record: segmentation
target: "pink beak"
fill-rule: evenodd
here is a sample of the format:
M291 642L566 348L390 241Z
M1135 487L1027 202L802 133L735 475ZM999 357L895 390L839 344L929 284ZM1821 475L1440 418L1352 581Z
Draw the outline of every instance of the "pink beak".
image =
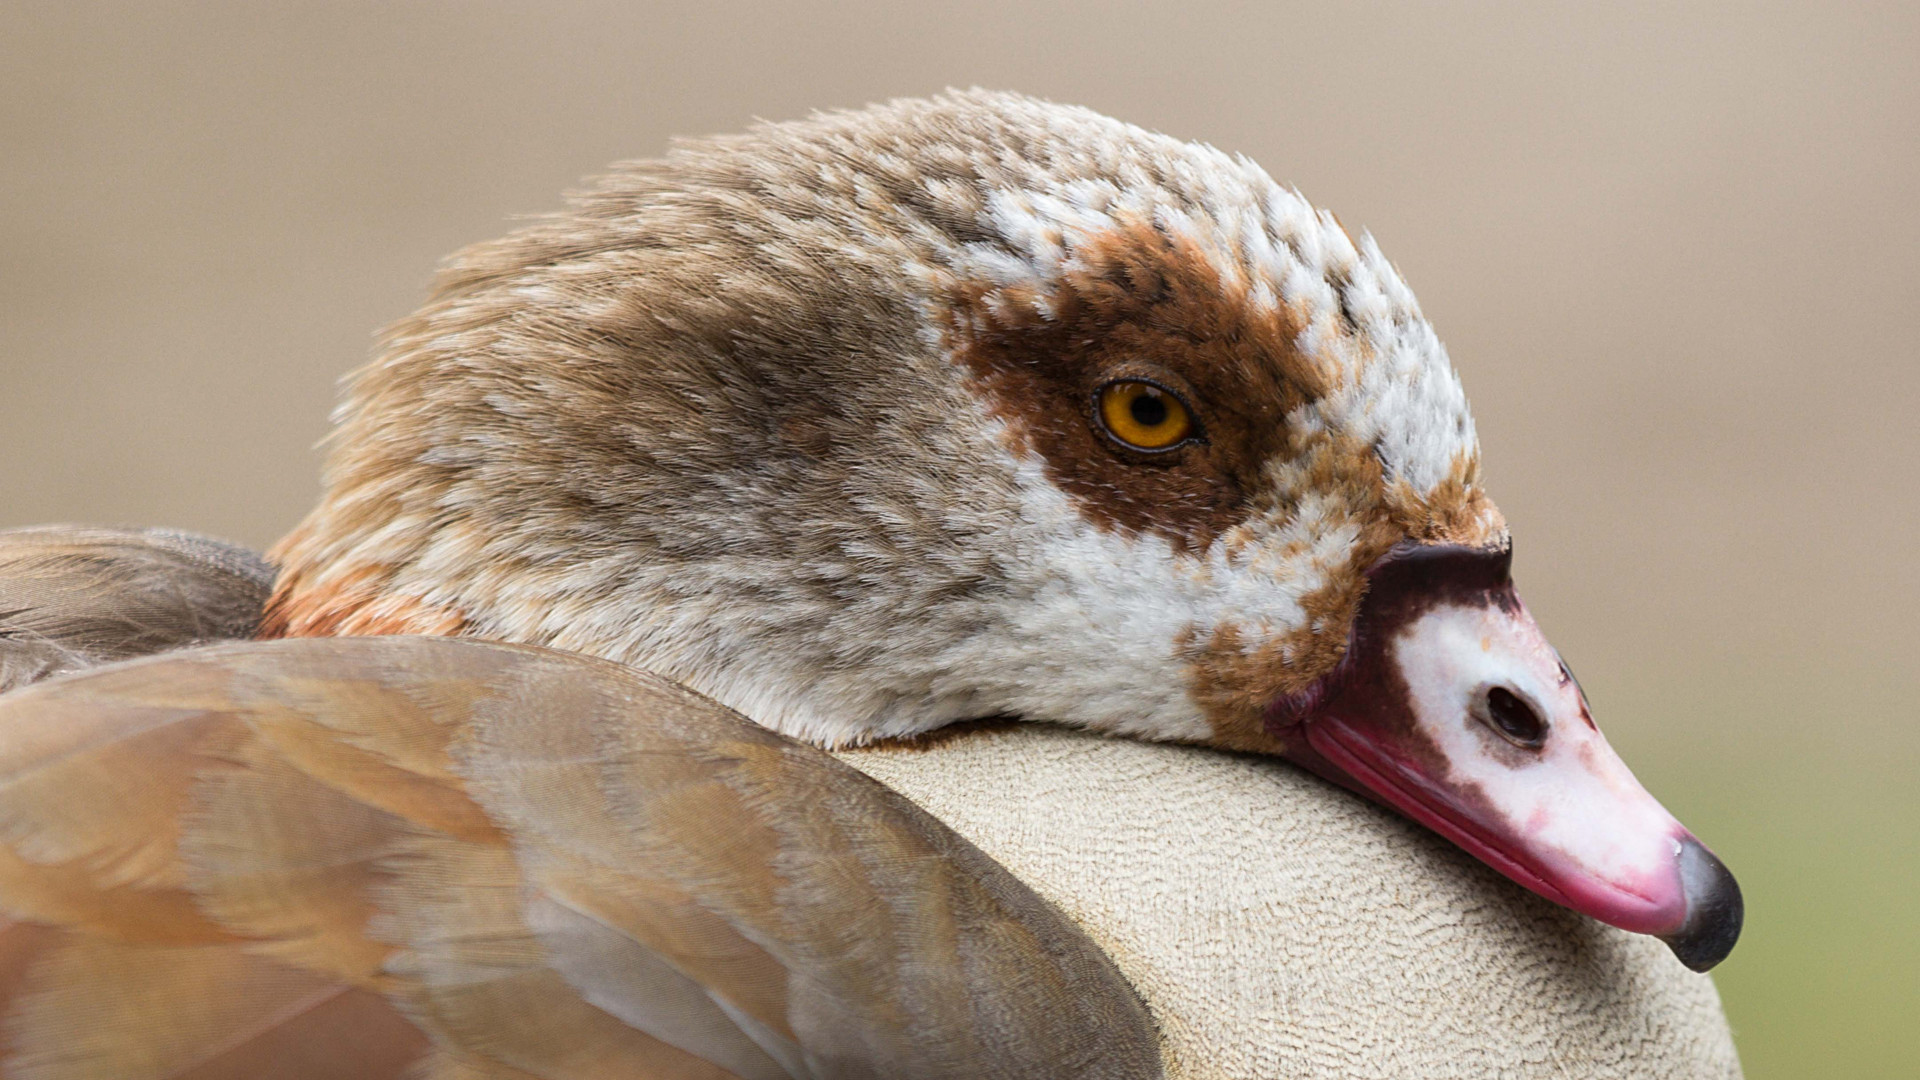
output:
M1287 756L1328 778L1377 799L1433 829L1518 883L1556 902L1623 929L1662 937L1686 966L1704 972L1728 955L1739 935L1744 910L1738 885L1722 863L1643 789L1593 724L1581 688L1516 595L1509 575L1510 550L1486 551L1454 546L1401 544L1369 570L1369 585L1343 665L1307 694L1277 702L1266 714L1270 731L1288 744Z

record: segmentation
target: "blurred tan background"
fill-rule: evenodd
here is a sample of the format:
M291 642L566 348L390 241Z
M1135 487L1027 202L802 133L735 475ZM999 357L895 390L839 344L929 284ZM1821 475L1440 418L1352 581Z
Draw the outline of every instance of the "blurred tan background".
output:
M1253 155L1280 179L1381 238L1448 342L1474 401L1495 493L1514 525L1523 592L1580 673L1612 738L1655 791L1735 868L1748 894L1748 935L1717 975L1752 1078L1920 1075L1920 727L1915 727L1920 453L1920 15L1914 5L1449 5L889 3L810 0L777 6L701 3L8 5L0 32L0 526L61 520L177 525L264 546L295 521L316 492L316 452L339 376L365 359L373 330L414 307L439 256L505 230L511 215L556 207L559 192L613 159L657 155L670 138L963 84L1022 89Z

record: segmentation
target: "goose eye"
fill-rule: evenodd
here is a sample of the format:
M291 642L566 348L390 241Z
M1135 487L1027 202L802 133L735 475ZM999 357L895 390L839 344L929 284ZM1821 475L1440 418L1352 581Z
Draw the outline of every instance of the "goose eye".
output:
M1173 448L1192 437L1194 425L1188 409L1177 396L1155 384L1140 380L1122 380L1107 384L1096 393L1096 412L1107 434L1128 447L1143 451L1159 451Z

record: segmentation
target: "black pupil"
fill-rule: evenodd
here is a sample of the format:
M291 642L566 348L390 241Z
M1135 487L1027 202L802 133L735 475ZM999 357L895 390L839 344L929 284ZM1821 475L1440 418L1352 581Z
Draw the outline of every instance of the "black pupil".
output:
M1169 418L1169 409L1163 396L1149 389L1133 399L1129 407L1130 415L1134 421L1148 428L1157 427Z
M1488 716L1501 732L1518 743L1529 746L1538 746L1544 741L1546 730L1544 722L1530 706L1510 691L1501 687L1494 687L1487 692Z

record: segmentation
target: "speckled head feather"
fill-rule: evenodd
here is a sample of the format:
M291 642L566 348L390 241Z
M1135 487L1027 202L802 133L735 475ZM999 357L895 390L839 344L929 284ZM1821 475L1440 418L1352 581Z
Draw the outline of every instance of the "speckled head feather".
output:
M456 633L552 645L620 660L672 676L775 728L829 745L918 732L961 718L1013 713L1148 737L1271 749L1260 718L1267 703L1323 677L1343 654L1369 565L1402 540L1502 546L1505 524L1480 487L1477 443L1460 384L1410 292L1367 235L1357 238L1246 159L1024 96L974 91L759 127L742 136L681 142L665 159L622 165L558 216L454 257L425 308L392 330L338 416L322 504L273 554L283 567L268 634ZM1100 386L1119 378L1151 380L1190 404L1200 436L1166 454L1141 455L1102 436L1089 404Z
M626 165L546 222L455 257L427 306L389 333L379 360L357 375L335 436L321 505L274 553L283 568L264 628L267 635L460 634L574 649L661 673L784 733L830 746L921 733L959 719L1006 715L1287 756L1427 823L1530 889L1625 928L1663 935L1689 965L1711 967L1738 936L1740 896L1727 870L1640 787L1594 726L1576 682L1511 589L1505 522L1482 490L1473 424L1445 351L1380 251L1246 161L1079 110L1012 95L970 92L761 127L742 136L682 143L663 160Z

